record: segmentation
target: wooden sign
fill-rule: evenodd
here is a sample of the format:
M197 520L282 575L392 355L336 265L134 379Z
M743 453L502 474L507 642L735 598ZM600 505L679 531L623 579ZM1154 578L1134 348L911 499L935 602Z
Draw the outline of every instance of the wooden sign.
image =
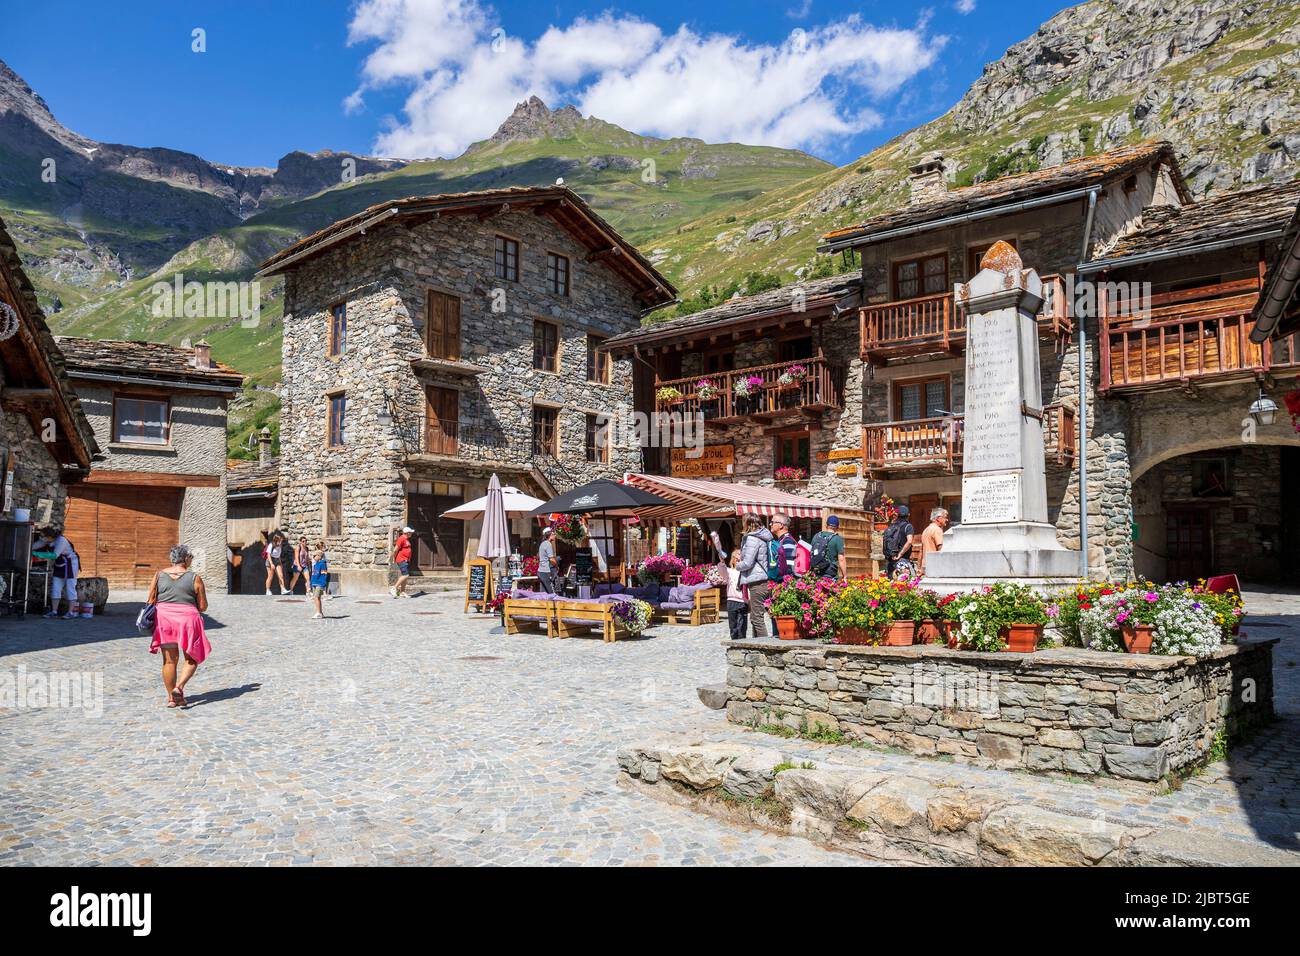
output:
M828 452L828 460L835 461L840 461L854 459L861 459L863 454L862 448L841 449L834 449Z
M467 612L470 605L475 605L479 611L484 611L492 593L492 562L486 559L477 558L470 561L468 570L466 587L465 612Z
M858 471L858 466L855 464L840 464L835 467L835 475L838 477L845 477L856 476Z
M700 455L696 457L689 457L688 453L694 452L694 449L676 448L671 449L671 476L676 477L685 477L690 478L724 476L732 474L734 466L734 444L720 444L704 446Z

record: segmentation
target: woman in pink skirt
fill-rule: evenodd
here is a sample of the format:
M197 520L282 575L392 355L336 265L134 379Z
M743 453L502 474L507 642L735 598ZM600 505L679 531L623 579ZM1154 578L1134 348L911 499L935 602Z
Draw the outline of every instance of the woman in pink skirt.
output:
M156 574L148 596L148 601L155 604L156 618L154 634L150 649L151 653L163 652L162 676L168 699L167 707L182 707L186 705L183 689L210 651L201 615L208 608L203 580L190 569L194 556L187 546L178 544L170 550L171 565ZM185 659L178 677L177 666L181 653Z

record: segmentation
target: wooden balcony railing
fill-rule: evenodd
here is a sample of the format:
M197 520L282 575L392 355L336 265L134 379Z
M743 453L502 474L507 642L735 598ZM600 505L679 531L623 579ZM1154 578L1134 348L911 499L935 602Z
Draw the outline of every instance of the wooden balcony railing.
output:
M864 468L869 473L882 474L902 471L954 473L960 470L964 448L964 415L870 424L863 427ZM1066 467L1073 465L1077 437L1074 408L1057 403L1043 407L1045 456L1048 463Z
M678 399L662 399L656 396L656 411L691 415L702 414L705 422L723 423L773 415L784 410L818 412L843 408L844 368L821 358L810 358L768 365L656 382L656 393L665 388L673 388L682 394ZM793 369L797 379L799 366L805 371L801 379L791 384L782 385L779 379ZM745 396L736 395L735 386L738 381L751 381L750 394ZM701 397L699 386L704 382L710 383L718 390L710 398Z
M966 317L964 309L954 301L950 292L894 302L865 306L860 309L861 359L874 364L883 364L893 357L939 352L959 354L964 346L966 331ZM1044 303L1040 313L1043 331L1061 338L1069 334L1072 327L1072 310L1063 278L1057 274L1042 277L1044 288Z
M1135 390L1174 386L1201 381L1256 377L1276 368L1300 366L1300 336L1295 334L1260 345L1249 341L1254 324L1250 319L1261 287L1255 277L1152 296L1148 308L1125 310L1102 294L1101 309L1102 320L1101 353L1102 391Z

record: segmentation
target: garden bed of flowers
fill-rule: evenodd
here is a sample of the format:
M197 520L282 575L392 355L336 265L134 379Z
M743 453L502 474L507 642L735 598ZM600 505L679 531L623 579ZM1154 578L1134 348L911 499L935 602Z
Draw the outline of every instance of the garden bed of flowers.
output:
M1204 582L1157 585L1149 580L1116 585L1085 580L1047 596L1009 580L969 592L942 596L911 581L866 577L834 582L811 574L774 585L766 604L782 636L847 644L884 644L943 643L958 650L1028 652L1056 641L1064 645L1103 651L1205 656L1231 639L1245 610L1238 594L1210 592Z

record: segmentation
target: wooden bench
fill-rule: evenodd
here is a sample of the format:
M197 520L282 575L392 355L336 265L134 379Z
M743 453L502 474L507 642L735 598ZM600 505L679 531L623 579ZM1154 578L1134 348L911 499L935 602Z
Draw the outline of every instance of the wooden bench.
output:
M666 623L687 624L691 626L716 623L721 619L721 601L722 589L714 587L697 590L693 596L693 606L689 609L665 609L655 605L654 617L659 618ZM679 617L684 614L689 614L689 621L685 622Z
M554 616L553 606L555 602L551 600L524 598L506 598L503 607L503 617L507 634L515 634L525 629L531 630L541 626L549 635L552 630L551 624Z
M612 613L613 603L609 602L600 603L588 601L558 600L553 603L553 623L550 636L564 638L575 636L584 636L594 629L599 629L605 642L614 642L620 637L630 637L625 625L615 619Z

